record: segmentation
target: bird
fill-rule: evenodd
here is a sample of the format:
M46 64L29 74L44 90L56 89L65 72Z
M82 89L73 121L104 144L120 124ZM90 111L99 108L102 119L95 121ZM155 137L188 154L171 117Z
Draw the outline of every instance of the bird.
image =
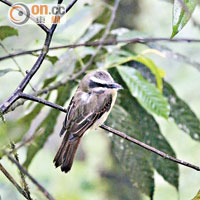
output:
M73 97L72 97L66 112L66 116L61 130L60 132L60 136L64 136L61 144L59 148L53 161L56 167L60 166L61 170L66 173L69 172L72 166L75 155L76 152L81 139L85 132L92 129L96 129L105 122L112 108L115 103L118 91L123 88L120 84L116 83L108 72L104 70L95 70L85 75L80 82L78 87Z

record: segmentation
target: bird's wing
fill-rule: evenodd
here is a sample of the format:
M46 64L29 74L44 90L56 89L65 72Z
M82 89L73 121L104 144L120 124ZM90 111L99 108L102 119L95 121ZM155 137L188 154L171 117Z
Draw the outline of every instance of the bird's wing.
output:
M78 94L73 100L72 98L70 105L69 105L67 114L64 122L63 127L64 132L62 133L66 132L61 145L54 159L54 160L56 167L61 166L61 170L67 172L71 169L71 168L76 151L79 143L82 136L86 131L88 129L106 112L109 111L112 103L112 96L110 95L106 95L106 97L98 97L94 95L89 98L87 102L88 103L82 102L81 97L80 99Z
M81 137L84 132L92 126L95 122L97 120L106 112L109 110L112 103L112 96L110 95L103 96L99 95L92 95L88 98L87 103L83 102L81 95L83 95L83 91L76 94L76 95L71 101L68 107L68 111L63 125L63 129L61 130L61 134L62 134L67 131L70 135L69 136L69 140L75 140L75 138Z
M72 97L72 98L69 105L67 109L65 120L64 120L62 129L61 130L59 135L61 136L65 133L67 129L67 125L69 120L69 116L73 107L75 106L74 97Z

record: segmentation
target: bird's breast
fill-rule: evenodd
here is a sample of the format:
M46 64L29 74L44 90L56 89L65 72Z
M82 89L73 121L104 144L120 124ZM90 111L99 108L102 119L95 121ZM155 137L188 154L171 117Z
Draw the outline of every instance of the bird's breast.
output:
M107 111L96 121L92 127L92 129L95 129L102 125L106 120L111 111L111 110L115 103L117 96L117 91L116 90L112 90L111 92L112 98L112 102L109 110Z
M89 103L90 99L90 97L91 97L89 93L84 92L84 93L81 94L81 101L85 104Z

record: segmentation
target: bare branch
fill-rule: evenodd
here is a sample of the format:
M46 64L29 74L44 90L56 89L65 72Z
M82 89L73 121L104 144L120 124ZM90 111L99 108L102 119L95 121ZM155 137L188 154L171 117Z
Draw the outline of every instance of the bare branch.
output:
M65 12L65 13L69 13L68 12L74 5L78 0L72 0L68 6L66 7Z
M200 40L192 39L184 39L154 38L136 38L124 40L111 40L105 41L109 33L115 18L117 9L119 4L120 0L115 0L115 2L110 19L105 30L105 33L99 41L80 44L68 45L50 48L50 44L55 30L58 24L53 24L50 29L48 29L46 37L45 42L42 49L38 49L30 51L22 52L15 54L11 54L5 57L1 57L0 60L16 56L28 54L32 54L34 52L41 51L41 52L36 62L32 68L27 74L10 98L0 105L1 113L6 113L14 104L19 98L33 101L37 102L66 113L66 109L61 106L42 99L35 96L40 95L57 88L65 84L70 80L74 80L84 73L87 68L91 65L95 58L98 53L104 45L116 45L120 43L130 44L131 43L145 43L159 41L184 42L200 42ZM54 50L64 48L75 48L80 46L97 46L96 52L91 57L88 63L83 67L81 71L73 75L66 80L58 82L54 85L41 90L34 93L34 95L25 94L24 91L27 85L35 74L39 69L49 50L50 49ZM139 141L129 136L124 133L114 129L105 125L101 125L100 127L105 130L125 139L146 149L164 158L185 166L196 170L200 172L200 167L194 165L184 161L175 158L157 149ZM39 189L49 200L54 200L54 198L47 192L45 188L41 185L21 166L19 162L12 157L8 152L4 151L10 161L16 165L20 171L28 177ZM0 169L19 190L21 187L11 178L0 163ZM78 0L73 0L66 9L67 13ZM6 4L10 4L7 0L0 0L2 2ZM58 0L58 4L62 3L62 0ZM21 192L24 196L23 192L23 188ZM25 101L21 100L22 104ZM27 195L26 191L25 195Z
M4 151L4 152L7 156L10 161L17 166L18 169L22 172L31 180L33 184L35 184L38 188L44 195L47 199L51 200L55 200L43 186L31 176L25 168L21 166L19 162L14 159L8 152Z
M172 59L176 60L180 62L186 63L190 65L200 71L200 63L192 59L191 58L179 53L175 52L171 49L165 46L161 45L157 43L154 43L151 42L147 43L147 46L151 48L157 49L158 50L163 54L170 59Z
M18 63L14 57L11 57L11 58L17 67L19 71L22 75L24 78L26 75L24 71L23 71L21 67ZM3 44L0 40L0 44L4 50L9 56L10 54L8 50ZM29 84L30 86L33 91L36 91L31 84L30 82Z
M119 131L105 125L101 125L100 127L105 130L114 134L124 139L128 140L128 141L138 145L154 153L155 153L160 156L164 158L172 161L185 166L196 170L199 171L200 171L200 167L194 165L182 160L177 159L157 149L153 147L139 141L134 138L131 137L122 132Z
M38 70L40 67L48 52L52 37L57 26L57 24L53 24L50 29L46 30L46 38L43 47L39 56L37 60L31 69L24 78L17 88L9 98L4 102L0 105L1 113L5 113L12 105L14 102L20 98L29 98L29 95L24 94L23 96L22 94L26 87L29 83L32 78ZM18 158L16 154L15 155L16 160L8 153L4 150L4 154L6 154L9 160L17 166L20 172L22 180L24 184L24 190L16 183L3 167L4 166L0 165L0 169L15 186L16 186L20 193L22 193L27 199L31 200L30 194L26 183L25 180L24 174L28 177L49 200L54 200L54 199L43 186L38 183L26 170L22 167L18 161ZM77 1L78 0L73 0L66 9L66 13L70 10ZM0 0L2 2L6 4L7 5L12 6L12 3L11 3L6 0ZM58 4L61 4L63 0L58 0ZM17 152L14 148L12 152ZM35 101L38 99L33 97ZM42 27L45 28L44 24ZM40 103L44 103L43 101Z
M112 11L111 17L106 27L105 32L101 38L99 44L97 46L96 52L93 54L88 62L78 73L74 74L70 77L70 79L74 79L73 80L77 78L87 70L93 62L94 60L94 59L101 49L103 45L102 44L105 40L109 34L111 29L111 27L113 23L116 16L116 14L120 1L121 0L115 0L115 3L113 8Z
M34 94L31 94L32 97L41 96L39 95L45 94L60 87L64 85L69 81L72 80L76 80L73 78L69 78L63 81L59 81L53 85L47 87L43 89L39 90L38 91L33 93ZM18 107L24 104L25 102L28 98L25 99L25 98L21 99L20 99L11 106L4 114L15 110ZM29 99L29 100L33 100L34 98L33 99ZM37 102L39 102L38 100Z
M29 197L29 195L28 197L26 193L21 187L9 173L3 166L0 162L0 169L2 172L14 186L15 186L19 193L21 193L26 199L31 200Z
M183 43L183 42L188 43L200 43L200 40L198 39L184 38L172 38L174 39L168 38L161 38L163 37L157 38L151 38L153 37L146 38L138 37L140 38L135 38L119 40L110 40L98 41L83 43L74 44L64 45L54 47L50 47L49 50L56 50L68 48L72 48L85 47L93 47L98 46L101 44L102 46L106 46L117 45L121 43L130 44L140 43L145 44L151 42L164 41L168 42ZM32 55L32 54L42 50L43 49L39 48L37 49L32 50L17 52L19 53L15 53L0 57L0 61L13 57L25 55Z
M48 106L54 108L58 109L59 110L63 111L61 112L66 112L66 109L63 107L58 105L57 104L55 108L55 106L56 105L46 100L39 98L38 97L23 93L20 93L19 96L21 98L34 101Z
M9 152L10 154L14 153L21 148L27 144L32 142L36 136L38 136L43 133L43 128L40 129L34 134L28 138L22 141L19 145Z
M117 9L119 5L120 0L116 0L113 8L112 11L111 17L108 23L104 34L100 40L100 42L98 43L96 52L93 54L88 62L80 71L66 79L67 80L57 82L55 85L51 86L48 87L34 93L31 96L33 99L35 95L36 96L46 93L52 90L56 89L61 86L66 84L68 81L73 80L74 80L84 73L92 63L95 57L101 49L103 45L104 41L108 35L115 18ZM20 100L13 105L14 101L12 104L7 110L3 111L3 113L6 113L8 111L12 111L17 107L21 105L26 101L24 100ZM27 95L21 92L24 92L22 91L20 92L18 92L18 100L20 97L20 95L24 95L24 97L22 98L27 99L31 97ZM76 1L74 0L73 3L69 4L71 5ZM37 98L35 96L35 101ZM33 100L32 98L31 100Z
M105 125L103 125L99 126L103 129L127 140L130 142L134 143L150 151L151 151L164 158L172 161L190 168L192 168L198 171L200 171L200 167L179 159L177 159L159 150L136 139L129 136L124 133L114 129ZM66 109L65 108L61 106L47 101L39 98L28 95L28 99L34 101L38 102L50 107L61 111L65 113L66 113Z
M41 52L37 60L30 71L28 72L26 76L19 85L13 94L4 102L0 105L1 112L4 114L12 105L14 102L20 98L19 94L22 92L23 92L27 85L35 74L39 69L48 52L52 37L57 26L57 24L53 24L47 33L45 41ZM66 9L66 12L68 12L77 1L78 0L73 0ZM63 0L58 0L58 4L61 4Z
M29 200L32 200L32 197L31 199L29 188L27 183L26 182L25 177L22 171L19 170L20 175L22 183L22 185L23 189L26 194L26 196L27 196ZM14 156L17 162L19 162L19 159L17 151L15 151L14 154ZM13 142L9 142L11 143L11 146L12 152L15 148L15 144Z

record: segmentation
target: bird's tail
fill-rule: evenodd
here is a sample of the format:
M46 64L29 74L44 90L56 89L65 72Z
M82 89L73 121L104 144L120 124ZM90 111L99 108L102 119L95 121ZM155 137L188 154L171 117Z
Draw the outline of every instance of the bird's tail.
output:
M64 171L66 173L71 169L73 162L76 151L80 141L80 138L77 139L73 141L68 140L68 138L67 133L63 139L62 143L54 159L55 166L57 167L61 166L61 171Z

